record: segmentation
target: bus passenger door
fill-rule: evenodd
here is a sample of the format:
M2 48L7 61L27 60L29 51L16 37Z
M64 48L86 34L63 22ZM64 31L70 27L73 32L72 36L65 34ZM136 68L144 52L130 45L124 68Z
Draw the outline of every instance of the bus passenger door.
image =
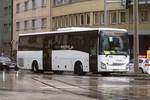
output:
M96 37L92 39L91 37L90 43L89 47L90 45L90 59L89 57L90 65L90 72L97 73L98 72L97 61L97 44Z
M90 62L90 72L97 73L98 72L97 61L97 55L90 55L90 60L89 58Z
M51 40L49 38L45 38L43 42L43 69L46 71L51 71L52 70L51 59L51 55L52 51L51 44L50 45Z

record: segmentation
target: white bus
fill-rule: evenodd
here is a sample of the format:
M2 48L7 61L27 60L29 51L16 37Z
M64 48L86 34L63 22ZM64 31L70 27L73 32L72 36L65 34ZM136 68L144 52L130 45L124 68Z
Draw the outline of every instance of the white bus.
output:
M72 71L76 74L80 75L85 73L86 72L91 72L95 73L99 72L102 74L108 74L114 72L127 72L128 70L127 64L129 63L129 43L127 30L123 29L107 28L83 28L73 27L71 28L63 28L56 31L50 32L32 33L20 34L19 37L19 41L17 55L17 63L18 67L25 69L31 69L31 71L38 72L39 70L46 71L61 72L68 71Z

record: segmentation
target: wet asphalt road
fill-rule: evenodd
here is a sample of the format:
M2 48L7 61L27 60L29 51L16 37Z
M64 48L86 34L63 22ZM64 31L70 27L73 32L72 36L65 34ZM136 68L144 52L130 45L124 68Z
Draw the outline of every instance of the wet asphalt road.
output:
M58 75L50 74L33 74L29 72L20 71L18 75L17 76L16 72L12 72L6 73L5 78L5 80L3 80L4 76L3 78L2 72L0 72L0 100L150 100L150 80L140 80L136 77L115 77L111 76L107 77L97 76L77 76L69 74Z

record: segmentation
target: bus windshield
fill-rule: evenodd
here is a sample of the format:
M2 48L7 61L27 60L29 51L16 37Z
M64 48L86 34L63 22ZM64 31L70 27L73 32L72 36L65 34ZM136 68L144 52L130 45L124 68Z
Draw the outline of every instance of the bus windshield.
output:
M114 36L108 35L104 35L102 38L102 53L107 55L111 54L109 55L123 55L121 54L126 55L128 54L128 40L127 35L118 36L112 35Z

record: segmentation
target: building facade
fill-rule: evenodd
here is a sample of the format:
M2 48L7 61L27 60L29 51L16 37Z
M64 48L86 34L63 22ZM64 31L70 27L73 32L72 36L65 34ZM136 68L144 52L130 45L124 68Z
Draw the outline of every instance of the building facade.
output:
M104 0L12 0L14 1L13 6L14 11L13 14L13 27L14 25L13 32L13 49L17 51L17 44L18 34L36 32L46 31L50 31L55 30L59 28L70 27L104 27L104 18L105 20L104 11ZM107 6L107 27L124 28L128 30L129 30L131 46L130 44L131 49L133 49L133 18L133 0L128 5L124 4L123 0L120 0L120 2L110 2L106 4ZM150 33L150 0L139 0L139 19L140 47L140 54L144 55L146 54L146 50L150 47L150 41L149 37ZM133 52L133 50L130 51ZM112 1L114 0L109 0Z
M139 0L139 14L138 12L139 16L139 53L141 56L145 56L148 49L150 49L150 9L149 11L150 7L150 0ZM129 22L128 20L128 25L127 30L128 28L130 35L131 33L130 40L132 40L130 44L131 44L131 48L132 48L131 50L133 50L133 33L134 33L133 26L133 0L131 0L131 2L127 7L128 12L129 12L128 16ZM132 54L133 51L131 51Z
M1 0L0 3L0 53L2 53L2 52L7 55L10 56L11 56L11 52L12 44L11 39L12 41L12 4L13 0Z
M13 50L15 51L17 50L18 38L18 34L30 33L39 32L51 31L51 6L52 8L51 4L51 0L12 0L14 1L13 6L14 10L13 15L13 27L14 25L13 30Z
M54 0L53 7L53 12L52 16L53 22L53 30L64 27L72 27L76 26L83 27L104 27L104 0ZM127 5L122 2L124 0L120 0L120 2L112 2L114 1L112 0L106 0L108 1L112 1L106 4L107 6L107 27L124 28L128 30L129 32L130 37L130 41L131 55L133 52L133 7L133 0ZM146 51L150 48L150 5L150 0L139 0L139 45L140 55L146 55Z
M53 7L53 15L52 13L53 21L53 28L54 30L58 28L65 27L81 26L84 27L104 27L104 0L53 0L55 1ZM107 4L108 18L108 27L114 27L123 28L127 28L127 19L126 21L127 13L125 8L126 7L122 5L121 2L114 2L111 4Z

